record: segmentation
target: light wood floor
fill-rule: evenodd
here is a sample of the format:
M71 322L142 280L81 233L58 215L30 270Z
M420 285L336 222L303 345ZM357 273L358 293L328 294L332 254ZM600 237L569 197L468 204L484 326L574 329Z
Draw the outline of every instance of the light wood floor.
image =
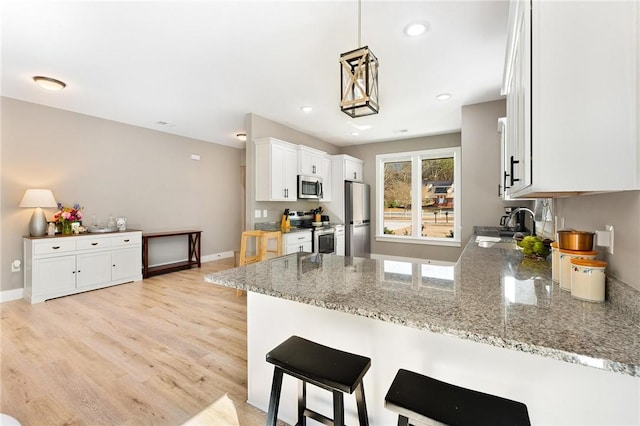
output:
M237 296L235 290L204 283L203 274L232 267L232 258L206 263L203 267L53 300L33 305L21 300L1 304L1 383L0 412L13 416L24 425L131 425L145 424L164 425L196 424L219 425L257 425L265 423L265 414L246 403L246 296Z

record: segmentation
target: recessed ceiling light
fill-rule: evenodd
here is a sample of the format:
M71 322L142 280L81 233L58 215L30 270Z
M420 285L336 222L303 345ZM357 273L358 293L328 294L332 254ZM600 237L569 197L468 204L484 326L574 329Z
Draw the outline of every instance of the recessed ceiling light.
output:
M314 109L310 106L305 105L300 108L303 112L308 113L312 111Z
M40 76L34 76L33 79L36 84L42 88L51 91L61 91L66 87L66 83L56 79L48 77Z
M247 137L246 133L238 133L235 135L237 139L243 142L246 142L247 138Z
M424 23L420 22L421 23L413 23L408 25L404 28L404 32L407 36L412 37L416 37L421 35L425 33L429 27L428 23Z
M444 93L437 95L436 98L437 99L442 101L450 99L453 96L449 93Z
M371 127L371 125L364 125L352 124L352 126L361 131L370 129Z

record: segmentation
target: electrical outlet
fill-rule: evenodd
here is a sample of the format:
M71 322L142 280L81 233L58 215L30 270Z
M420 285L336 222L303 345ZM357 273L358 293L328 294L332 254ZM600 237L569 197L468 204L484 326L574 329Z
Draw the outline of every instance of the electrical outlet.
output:
M266 218L268 217L268 213L267 209L264 209L262 212L263 217Z
M261 215L261 210L257 209L256 209L254 213L255 214L255 218L259 218L263 217Z
M21 270L21 261L19 260L14 260L11 265L11 271L14 272L20 272Z
M614 253L614 226L612 225L605 225L605 231L609 231L610 235L609 240L609 245L606 250L607 252L608 253L613 255Z

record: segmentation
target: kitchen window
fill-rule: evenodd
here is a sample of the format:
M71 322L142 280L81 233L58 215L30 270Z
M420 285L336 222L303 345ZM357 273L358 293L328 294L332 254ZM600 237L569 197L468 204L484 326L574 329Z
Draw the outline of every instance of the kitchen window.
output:
M460 172L459 168L460 147L401 153L376 155L376 170L377 188L384 189L376 193L376 215L377 219L376 240L382 241L460 246L460 230Z

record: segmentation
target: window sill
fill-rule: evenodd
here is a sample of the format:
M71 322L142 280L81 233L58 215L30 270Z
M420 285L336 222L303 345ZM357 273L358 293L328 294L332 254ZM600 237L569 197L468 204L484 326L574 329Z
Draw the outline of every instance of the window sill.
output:
M393 237L386 235L376 235L375 240L378 242L384 242L399 243L410 244L427 245L442 246L457 247L461 247L461 242L457 240L453 239L441 240L430 240L407 237Z

